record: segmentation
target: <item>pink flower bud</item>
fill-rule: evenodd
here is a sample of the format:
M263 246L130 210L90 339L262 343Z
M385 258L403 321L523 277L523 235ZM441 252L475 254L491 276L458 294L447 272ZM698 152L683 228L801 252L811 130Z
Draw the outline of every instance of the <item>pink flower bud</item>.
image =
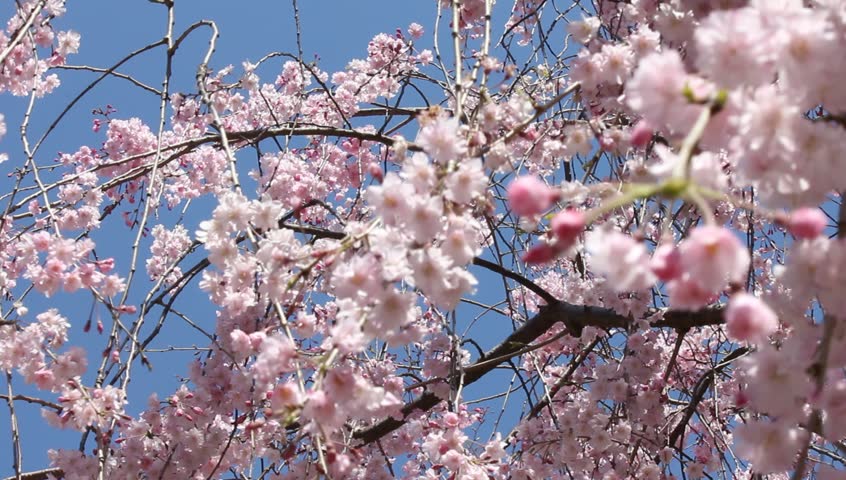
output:
M562 250L568 248L573 244L584 229L586 221L583 213L576 210L568 209L560 212L553 217L550 224L551 230L557 242L558 248Z
M630 142L633 147L638 148L642 148L646 146L652 138L654 133L653 131L653 127L647 120L640 120L632 127L630 135Z
M379 164L372 162L368 165L368 173L376 180L381 183L384 178L384 173L379 165Z
M827 224L827 219L824 213L816 208L801 208L796 210L792 213L787 221L787 228L790 233L798 239L812 239L822 234Z
M555 192L538 178L534 176L522 176L513 181L509 186L507 190L507 195L510 207L513 212L520 216L530 216L539 214L548 209L556 197Z
M133 305L121 305L117 307L118 312L122 314L132 314L136 313L137 309L137 307Z
M675 279L682 275L681 255L678 248L672 244L665 244L656 248L650 263L651 271L662 281L667 282Z
M64 64L65 62L65 58L57 53L53 53L53 55L48 59L48 63L52 66L59 66Z
M523 262L530 265L546 263L554 259L558 253L558 250L548 243L539 243L528 250L522 257Z

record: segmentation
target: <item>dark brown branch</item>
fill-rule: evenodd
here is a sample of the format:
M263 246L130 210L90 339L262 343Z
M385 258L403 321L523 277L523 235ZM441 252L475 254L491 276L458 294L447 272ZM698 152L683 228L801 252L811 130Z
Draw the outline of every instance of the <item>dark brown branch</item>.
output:
M380 134L333 127L305 126L307 127L278 127L237 132L227 132L230 140L242 140L252 142L278 136L320 136L350 138L381 143L391 147L394 143L394 139ZM192 141L202 144L219 140L219 135L214 134L201 137ZM409 142L408 151L422 151L421 147Z
M279 227L296 232L306 234L313 235L319 238L327 238L340 240L346 237L345 232L333 231L321 228L301 225L296 225L284 223L280 223Z
M278 127L239 131L226 131L228 141L253 143L276 137L303 136L315 136L345 138L350 138L384 144L389 147L395 144L394 138L376 133L332 127L310 126L293 127L289 126L276 126ZM103 163L83 172L68 176L48 186L49 189L76 181L80 175L125 164L131 161L153 157L163 152L175 152L169 156L160 160L158 164L159 168L205 144L222 142L221 134L208 134L199 137L165 145L160 148L117 160ZM99 186L99 189L104 191L145 175L155 166L150 163L145 163ZM37 191L9 209L9 213L14 213L42 193ZM422 152L421 146L407 141L407 151ZM15 220L32 216L29 212L11 217Z
M548 304L554 304L557 300L554 296L536 284L525 277L517 273L507 269L496 263L488 261L478 257L473 259L473 264L477 265L506 277L514 280L540 297Z
M668 445L673 446L683 434L686 427L704 396L708 390L714 376L736 359L748 353L749 349L744 347L735 350L730 353L716 366L703 375L697 383L694 389L692 396L685 409L684 414L681 420L672 431L668 439Z
M36 404L53 409L57 411L62 411L63 407L55 403L42 399L25 395L20 394L16 394L11 397L11 400L16 401L24 401L30 403ZM0 399L8 401L10 396L4 394L0 394Z
M79 70L87 71L109 75L126 80L144 90L159 96L162 95L160 91L139 81L130 75L123 74L112 69L107 69L84 65L58 65L60 66L51 67L52 69Z
M624 328L630 324L629 319L609 309L604 308L572 305L564 302L557 302L547 306L511 334L506 339L464 370L464 385L470 385L483 377L503 362L488 362L487 359L494 358L506 359L545 333L558 322L564 323L572 334L579 335L584 327L589 326L605 329ZM388 418L368 428L354 432L353 437L365 444L371 443L401 427L409 416L432 409L442 400L431 392L426 392L417 399L407 404L401 409L402 419L394 417ZM661 319L650 323L651 327L685 329L723 323L721 308L711 308L697 312L666 312Z
M527 278L500 265L478 257L473 259L473 264L480 266L503 276L514 280L521 285L530 290L540 297L548 304L553 304L558 301L554 296ZM294 225L283 223L279 227L301 233L313 235L324 238L343 239L346 235L342 232L332 231L314 227Z
M427 111L430 107L409 107L405 108L401 107L396 107L387 106L383 107L365 108L359 110L351 116L356 117L360 117L381 116L379 117L400 115L411 116L415 116L422 112Z
M577 356L573 358L566 372L556 382L550 390L548 395L531 408L527 418L533 418L539 414L555 397L560 390L570 381L577 368L581 365L599 342L600 337L598 337Z

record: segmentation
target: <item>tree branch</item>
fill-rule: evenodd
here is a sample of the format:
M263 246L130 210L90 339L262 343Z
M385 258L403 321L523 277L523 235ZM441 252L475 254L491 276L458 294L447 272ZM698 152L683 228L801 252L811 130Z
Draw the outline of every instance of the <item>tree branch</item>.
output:
M554 296L536 284L525 277L517 273L507 269L496 263L485 260L479 257L473 258L473 264L477 265L499 274L505 277L513 279L526 288L530 290L541 298L548 304L554 304L557 300Z
M749 349L744 347L734 350L729 354L717 365L702 376L694 388L694 391L688 404L685 409L683 417L670 434L668 440L668 445L673 446L683 435L685 429L708 389L709 385L716 374L735 360L748 353Z
M59 479L64 478L64 474L61 468L50 468L46 469L24 473L20 476L20 480L48 480L49 475ZM16 477L8 477L3 480L16 480Z
M545 307L499 344L471 365L464 369L464 386L472 384L497 367L501 362L488 362L487 359L498 358L506 359L545 333L558 322L564 322L571 334L580 335L583 328L588 326L605 329L624 328L630 324L630 319L606 308L573 305L565 302L555 302ZM366 444L376 441L404 425L407 418L417 412L425 412L436 406L442 399L427 391L415 400L405 405L401 410L402 418L390 417L367 428L353 432L353 437ZM661 319L650 323L651 327L662 328L686 329L711 325L723 324L722 309L717 307L694 312L681 312L665 311Z

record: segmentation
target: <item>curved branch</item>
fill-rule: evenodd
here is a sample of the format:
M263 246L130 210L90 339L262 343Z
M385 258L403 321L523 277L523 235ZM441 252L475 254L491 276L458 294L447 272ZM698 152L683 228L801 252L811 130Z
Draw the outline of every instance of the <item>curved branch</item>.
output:
M555 302L545 307L477 361L464 369L464 386L471 384L483 377L512 355L545 333L558 322L564 323L572 336L580 335L583 328L588 326L605 329L625 328L631 323L630 319L606 308L573 305L565 302ZM388 418L367 428L353 432L353 437L363 444L368 444L378 440L404 425L407 418L416 413L427 412L443 400L429 391L401 408L401 419L396 416ZM682 329L723 324L722 309L717 307L694 312L664 312L661 319L650 323L651 327ZM489 358L502 358L501 362L488 362Z
M683 417L670 434L668 438L668 445L673 446L683 435L686 427L704 396L707 391L714 376L736 359L741 357L749 352L748 348L743 347L735 350L730 353L717 365L702 376L699 380L694 388L692 396L685 409Z
M507 269L496 263L485 260L479 257L473 258L473 264L477 265L506 277L514 280L540 297L548 304L553 304L558 300L551 294L544 289L520 274Z
M278 126L278 127L226 132L227 139L232 142L239 141L250 143L277 137L300 136L315 136L345 138L350 138L384 144L389 147L394 145L395 139L382 134L333 127L307 126L302 127ZM203 135L203 136L161 146L160 153L177 151L156 163L141 165L99 186L99 190L106 190L144 175L153 168L159 168L200 146L211 143L219 143L223 140L220 133ZM156 149L114 161L102 163L94 167L73 175L69 175L47 186L48 190L76 181L81 175L120 165L145 158L154 157L160 152ZM14 207L10 208L9 213L16 212L42 193L38 191L18 202ZM418 152L423 150L420 146L407 141L407 150ZM12 216L15 220L33 216L30 212Z

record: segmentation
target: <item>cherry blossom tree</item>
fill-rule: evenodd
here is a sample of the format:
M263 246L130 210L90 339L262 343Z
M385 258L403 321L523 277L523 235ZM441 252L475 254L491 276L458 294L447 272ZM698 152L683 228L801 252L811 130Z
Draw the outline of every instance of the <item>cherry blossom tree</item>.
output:
M298 53L270 52L253 64L219 65L214 55L218 42L230 41L211 19L177 30L178 0L150 0L161 19L149 44L113 64L73 65L73 55L85 47L85 33L58 27L65 0L17 0L0 41L0 94L27 109L20 125L0 122L5 179L0 194L0 360L13 450L2 454L17 479L358 479L846 479L846 244L846 211L839 206L846 183L846 4L837 0L593 0L431 0L434 16L375 37L340 71L328 72ZM44 149L44 139L67 126L66 114L83 98L104 94L96 85L108 77L156 97L158 117L153 122L111 106L94 112L91 135L59 152ZM35 106L75 69L98 74L45 130L32 127ZM79 449L61 449L43 440L51 465L26 463L21 433L35 422L80 432ZM124 70L124 63L158 51L160 85L152 87ZM178 386L165 392L132 388L139 374L181 375ZM70 314L51 302L60 296L94 304L88 317ZM189 62L197 77L189 90L175 88L174 66ZM199 61L178 55L188 39L206 42ZM41 419L19 415L25 404L42 406ZM191 351L190 362L169 365L174 350ZM167 334L188 324L193 336ZM117 231L131 240L115 246Z

